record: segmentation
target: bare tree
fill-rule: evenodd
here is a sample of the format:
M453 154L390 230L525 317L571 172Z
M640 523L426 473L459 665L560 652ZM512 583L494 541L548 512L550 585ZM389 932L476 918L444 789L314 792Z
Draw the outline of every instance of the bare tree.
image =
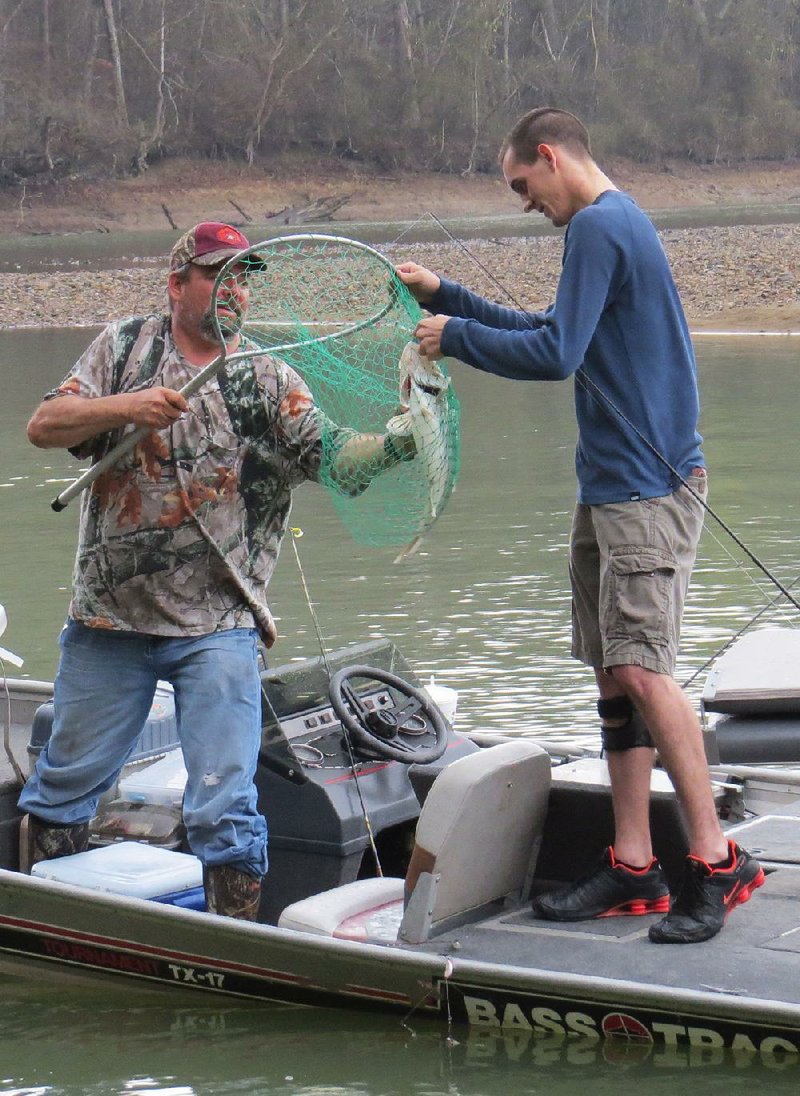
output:
M81 98L84 109L88 108L91 102L95 65L99 52L100 30L100 9L96 4L90 3L89 8L89 44L84 73Z
M102 6L105 17L106 27L111 55L113 70L117 114L119 122L127 127L129 123L123 78L118 34L113 4L113 0L102 0Z
M413 59L413 54L410 31L410 16L407 0L394 0L394 37L396 70L403 83L403 91L404 121L412 125L418 125L421 120L421 113L417 90Z

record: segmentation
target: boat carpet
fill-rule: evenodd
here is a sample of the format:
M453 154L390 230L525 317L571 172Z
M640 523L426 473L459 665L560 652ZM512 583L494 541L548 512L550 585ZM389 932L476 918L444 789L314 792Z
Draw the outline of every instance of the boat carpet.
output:
M572 924L556 923L535 919L529 909L503 914L476 924L463 926L435 938L423 948L481 962L570 974L636 981L654 988L659 986L797 1003L800 963L790 957L800 952L800 871L787 868L771 873L752 899L732 912L720 934L708 942L691 945L654 945L647 938L648 927L661 915L606 918Z

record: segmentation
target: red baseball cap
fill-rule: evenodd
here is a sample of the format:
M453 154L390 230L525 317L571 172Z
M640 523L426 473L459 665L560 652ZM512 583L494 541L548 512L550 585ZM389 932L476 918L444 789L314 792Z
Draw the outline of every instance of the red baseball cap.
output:
M175 270L188 263L205 266L218 265L251 246L246 236L236 227L221 222L209 221L199 223L187 232L176 242L170 254L169 270ZM257 260L257 256L252 256L252 260Z

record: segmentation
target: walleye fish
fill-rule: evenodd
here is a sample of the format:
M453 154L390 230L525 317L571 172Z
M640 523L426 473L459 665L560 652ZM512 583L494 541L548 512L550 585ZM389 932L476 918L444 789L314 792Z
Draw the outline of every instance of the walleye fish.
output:
M437 363L422 357L414 340L404 347L399 360L400 380L400 401L403 411L387 422L387 432L396 436L414 435L417 453L417 460L421 462L427 482L429 507L420 532L398 555L395 562L399 562L417 550L424 534L440 514L450 492L452 480L451 459L451 442L446 392L450 382Z

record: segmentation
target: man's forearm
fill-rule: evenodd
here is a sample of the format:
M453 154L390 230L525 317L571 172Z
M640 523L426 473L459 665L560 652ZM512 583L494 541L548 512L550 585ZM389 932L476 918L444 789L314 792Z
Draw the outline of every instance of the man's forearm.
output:
M397 437L392 435L362 433L352 436L340 448L331 466L331 478L342 491L348 494L357 495L364 491L375 477L398 463L413 458L415 451L413 438Z
M100 397L87 397L66 395L45 401L38 407L28 425L28 439L40 448L74 447L95 436L131 424L156 430L161 430L174 424L187 409L186 399L178 391L160 386L132 392Z
M92 437L126 425L131 422L129 397L125 394L93 398L65 395L44 401L36 410L28 425L27 434L30 441L39 448L72 448Z

